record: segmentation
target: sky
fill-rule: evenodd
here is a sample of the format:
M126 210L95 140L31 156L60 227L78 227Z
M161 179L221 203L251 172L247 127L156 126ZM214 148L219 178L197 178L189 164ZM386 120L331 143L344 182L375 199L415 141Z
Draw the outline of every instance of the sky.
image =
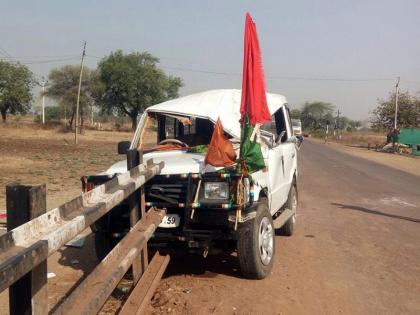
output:
M67 64L79 64L84 39L87 43L86 54L86 64L94 69L99 59L120 48L125 52L147 51L160 58L160 65L166 73L181 77L185 83L179 94L184 95L216 88L241 88L244 22L246 11L252 15L257 26L268 92L284 94L292 108L299 108L307 101L322 101L331 103L345 115L353 119L366 119L377 104L377 98L386 98L395 88L396 77L401 76L400 90L415 93L420 92L420 0L404 0L396 1L380 0L258 1L103 1L74 0L70 1L0 1L0 57L19 61L27 65L38 77L47 76L51 69Z

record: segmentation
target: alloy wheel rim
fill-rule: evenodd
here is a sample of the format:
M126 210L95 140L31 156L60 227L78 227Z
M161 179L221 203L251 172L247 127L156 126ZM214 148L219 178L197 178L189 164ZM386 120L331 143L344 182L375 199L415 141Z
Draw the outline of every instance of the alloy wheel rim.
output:
M268 265L270 262L273 256L274 247L274 232L273 227L268 217L264 217L261 221L259 229L259 246L260 256L261 260L264 265Z

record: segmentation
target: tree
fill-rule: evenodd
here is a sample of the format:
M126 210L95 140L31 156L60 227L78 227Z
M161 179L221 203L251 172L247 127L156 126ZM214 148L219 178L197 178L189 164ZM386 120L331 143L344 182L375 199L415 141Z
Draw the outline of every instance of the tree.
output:
M300 109L294 108L296 109L291 109L290 114L291 118L294 119L300 119L301 117L302 111Z
M356 120L352 120L345 116L340 116L338 120L338 125L335 127L338 127L338 129L348 131L346 132L351 132L355 130L359 127L361 126L361 122ZM335 123L337 123L336 119L335 117Z
M334 121L333 113L334 107L332 104L323 102L314 102L310 103L306 102L303 107L301 113L301 117L302 125L303 129L308 129L317 130L325 128L328 122L331 125Z
M397 126L400 128L420 128L420 98L412 95L407 91L399 94L398 105ZM381 99L378 100L378 106L373 111L372 128L379 130L389 130L394 128L395 106L395 93L391 93L387 100Z
M63 114L63 108L60 106L51 106L49 107L45 107L45 120L48 121L54 121L54 120L58 121L62 118Z
M33 73L24 65L17 63L12 63L0 60L0 110L3 122L6 122L7 116L8 113L13 114L19 113L24 115L29 109L33 98L31 90L35 83Z
M133 131L136 128L138 115L150 106L178 96L178 91L182 84L182 80L177 77L168 76L160 69L157 66L159 59L146 52L141 53L137 52L126 54L119 50L102 59L99 64L100 77L104 85L104 94L102 100L103 110L109 113L114 112L121 114L127 115L131 118Z
M71 111L70 127L72 127L76 109L77 95L80 71L80 66L76 65L66 65L59 68L53 69L48 76L49 84L45 94L50 97L56 100ZM85 116L92 106L97 106L101 96L103 87L99 79L98 71L84 67L82 78L79 109L80 111L81 125L83 128Z

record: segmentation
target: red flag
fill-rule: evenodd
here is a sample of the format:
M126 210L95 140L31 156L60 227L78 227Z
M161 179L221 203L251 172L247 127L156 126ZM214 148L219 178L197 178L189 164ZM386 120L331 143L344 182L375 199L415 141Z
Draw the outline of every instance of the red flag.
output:
M231 143L224 135L223 128L220 118L218 118L214 130L210 143L208 147L208 151L205 157L205 164L209 164L216 167L226 167L231 165L235 162L236 158L236 154Z
M271 121L271 116L267 104L264 79L261 56L256 28L256 26L248 12L246 15L245 29L244 48L243 79L242 86L241 109L240 107L241 121L242 122L246 113L248 113L250 121L253 126Z

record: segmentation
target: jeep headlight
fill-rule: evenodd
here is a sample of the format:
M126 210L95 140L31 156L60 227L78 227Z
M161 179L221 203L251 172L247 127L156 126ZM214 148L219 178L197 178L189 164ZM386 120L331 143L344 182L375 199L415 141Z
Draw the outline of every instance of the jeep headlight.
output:
M204 185L204 197L205 199L214 200L224 200L228 199L229 195L229 187L227 182L205 182Z

